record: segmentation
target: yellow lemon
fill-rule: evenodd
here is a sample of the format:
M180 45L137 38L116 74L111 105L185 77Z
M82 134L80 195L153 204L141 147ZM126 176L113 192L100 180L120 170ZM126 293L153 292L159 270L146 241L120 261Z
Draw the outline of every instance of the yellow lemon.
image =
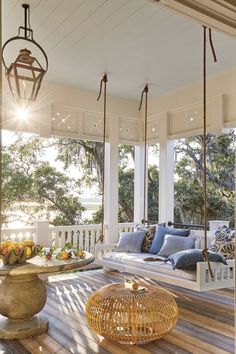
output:
M79 249L77 253L78 258L79 257L83 257L85 253L84 252L82 249Z
M31 248L30 247L26 247L25 250L25 254L27 257L31 256L32 252Z
M14 243L10 240L5 241L6 243L6 247L8 247L12 245Z
M23 240L21 244L23 247L30 247L34 246L34 241L32 240Z

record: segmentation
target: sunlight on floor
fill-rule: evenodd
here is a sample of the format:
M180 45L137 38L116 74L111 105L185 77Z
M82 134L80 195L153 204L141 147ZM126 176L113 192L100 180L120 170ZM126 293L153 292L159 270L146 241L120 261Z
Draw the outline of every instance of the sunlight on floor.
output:
M69 274L65 273L66 274L62 274L50 276L49 275L48 280L49 284L51 282L63 281L64 280L74 279L78 278L78 273L73 273Z

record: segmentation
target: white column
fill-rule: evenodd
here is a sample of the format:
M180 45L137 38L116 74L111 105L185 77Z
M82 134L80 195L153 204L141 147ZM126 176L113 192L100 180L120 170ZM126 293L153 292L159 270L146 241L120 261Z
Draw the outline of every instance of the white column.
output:
M144 160L145 150L143 145L138 145L140 146L135 146L135 161L134 182L134 222L136 223L140 223L144 216Z
M162 114L160 119L159 144L160 153L159 168L159 217L158 221L163 222L174 221L174 141L167 140L168 128L167 114Z
M104 213L105 235L105 243L112 243L118 241L118 158L119 136L119 116L110 116L109 128L109 142L105 142L105 177L104 200Z
M52 241L51 236L49 232L49 222L47 221L36 221L35 223L35 227L36 231L35 234L35 238L34 240L36 244L39 244L44 247L51 247L52 245Z

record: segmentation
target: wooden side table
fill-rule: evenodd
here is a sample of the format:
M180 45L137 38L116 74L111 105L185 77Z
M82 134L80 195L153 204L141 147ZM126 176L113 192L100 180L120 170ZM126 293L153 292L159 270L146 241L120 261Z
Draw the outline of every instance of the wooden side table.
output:
M146 284L140 284L146 289L143 291L134 291L125 289L123 285L119 284L113 284L101 288L93 293L87 302L86 311L87 320L91 328L101 335L115 341L125 344L143 344L160 338L167 334L176 324L178 316L178 307L172 295L161 287L153 286Z
M66 260L56 260L58 259L47 260L43 259L38 256L34 257L29 262L13 265L4 265L0 262L0 276L5 276L5 279L0 282L0 315L0 339L23 339L34 335L38 335L47 331L48 327L48 321L46 317L42 316L34 316L42 310L46 302L47 294L46 288L42 281L38 278L38 274L60 272L82 267L94 261L94 255L87 252L83 258L74 258Z

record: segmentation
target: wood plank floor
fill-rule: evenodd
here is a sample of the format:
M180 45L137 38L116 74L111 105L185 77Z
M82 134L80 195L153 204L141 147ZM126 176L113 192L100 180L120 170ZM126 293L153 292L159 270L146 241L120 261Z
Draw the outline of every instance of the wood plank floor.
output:
M106 284L123 282L123 275L116 272L100 270L52 276L47 284L48 296L46 305L41 314L47 316L50 322L48 333L25 340L15 341L0 341L0 354L25 354L29 353L36 354L56 353L63 354L105 353L124 354L128 353L141 354L147 354L151 353L164 354L170 353L177 354L185 354L189 353L200 354L206 354L210 353L221 354L234 353L234 293L232 289L226 289L215 291L199 293L165 284L161 284L173 293L179 307L180 314L176 328L165 337L157 341L140 346L122 345L113 342L98 335L88 328L85 316L85 306L88 296L98 288ZM152 284L158 283L144 278L144 282Z

